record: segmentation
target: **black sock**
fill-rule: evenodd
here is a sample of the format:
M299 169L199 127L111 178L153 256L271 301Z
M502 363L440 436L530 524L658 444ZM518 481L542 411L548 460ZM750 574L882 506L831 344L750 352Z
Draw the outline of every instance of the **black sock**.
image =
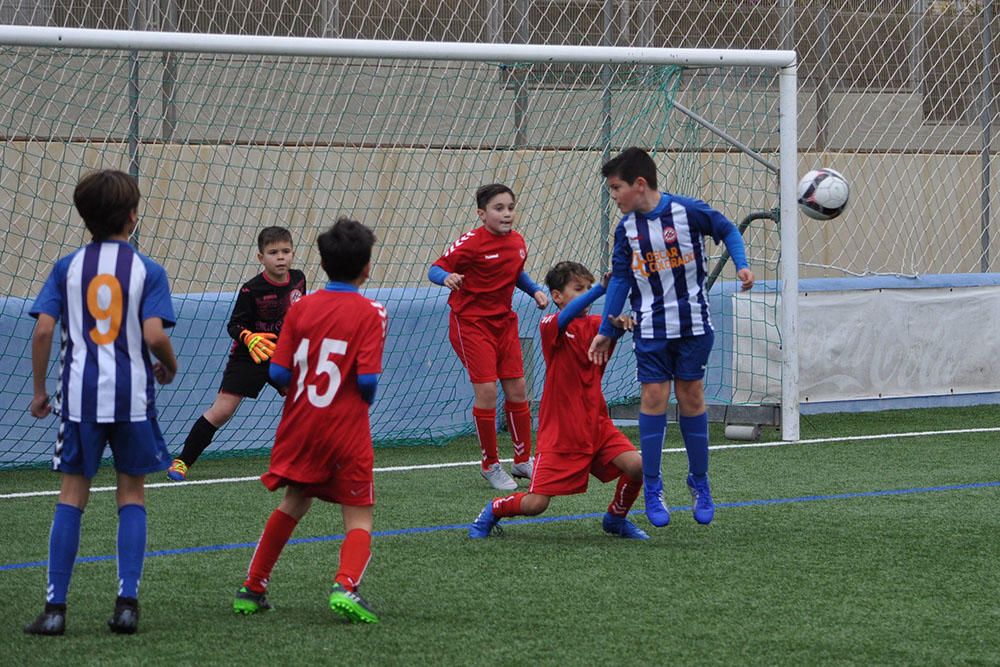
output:
M210 423L203 415L194 424L184 444L183 450L179 457L186 465L191 466L208 446L211 442L218 428Z

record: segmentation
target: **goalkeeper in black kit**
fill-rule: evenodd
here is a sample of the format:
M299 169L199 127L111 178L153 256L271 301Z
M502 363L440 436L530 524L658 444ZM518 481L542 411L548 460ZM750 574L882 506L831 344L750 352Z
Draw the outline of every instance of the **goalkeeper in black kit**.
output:
M270 385L269 364L287 309L307 292L304 272L290 268L294 257L291 233L282 227L266 227L258 236L258 258L264 270L241 287L227 329L234 341L218 393L211 407L194 423L178 457L174 459L167 473L169 480L186 481L190 468L211 442L215 434L234 414L243 398L256 399L266 383ZM282 395L283 389L275 387Z

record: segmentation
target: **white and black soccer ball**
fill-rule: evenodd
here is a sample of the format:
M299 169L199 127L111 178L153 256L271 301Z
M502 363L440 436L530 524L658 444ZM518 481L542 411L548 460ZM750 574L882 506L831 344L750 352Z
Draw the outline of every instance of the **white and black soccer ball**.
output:
M798 205L804 214L811 218L819 220L829 220L837 217L842 214L846 207L849 199L849 185L845 178L838 172L829 168L822 168L807 172L798 184L797 199Z

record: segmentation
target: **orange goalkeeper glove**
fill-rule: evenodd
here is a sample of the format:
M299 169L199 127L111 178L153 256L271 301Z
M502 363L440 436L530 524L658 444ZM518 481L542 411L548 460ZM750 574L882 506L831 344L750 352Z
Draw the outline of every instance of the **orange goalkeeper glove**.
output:
M259 364L270 359L275 350L276 346L277 335L272 333L255 333L245 329L240 334L239 338L247 347L250 355L254 362Z

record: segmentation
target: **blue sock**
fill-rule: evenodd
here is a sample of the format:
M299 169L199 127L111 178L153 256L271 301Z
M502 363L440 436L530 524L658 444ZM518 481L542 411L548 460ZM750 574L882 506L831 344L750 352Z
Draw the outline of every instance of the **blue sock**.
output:
M640 448L644 476L658 479L661 475L661 462L663 445L667 424L666 415L650 415L640 412L639 416Z
M700 415L691 417L679 416L679 423L689 462L689 471L695 478L702 478L707 475L709 454L708 445L709 441L707 412Z
M138 589L143 567L144 552L146 547L147 521L146 511L143 505L135 504L130 504L119 507L119 518L117 544L118 552L119 596L138 599Z
M68 504L58 503L55 508L50 534L49 549L47 603L66 604L68 590L79 545L83 510Z

